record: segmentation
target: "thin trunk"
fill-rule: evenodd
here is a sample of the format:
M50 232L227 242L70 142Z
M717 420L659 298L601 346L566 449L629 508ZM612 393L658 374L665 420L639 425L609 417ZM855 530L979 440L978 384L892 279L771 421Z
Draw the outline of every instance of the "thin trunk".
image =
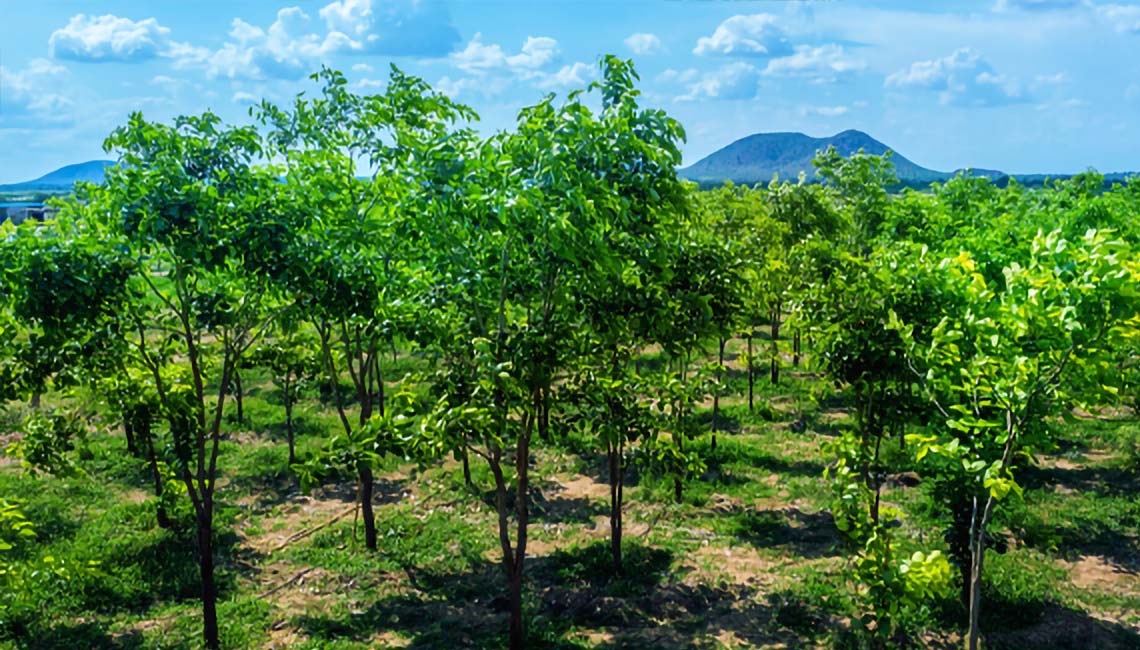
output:
M34 410L40 410L41 404L41 393L37 390L31 395L30 402L30 408Z
M793 367L799 367L801 354L801 333L797 330L793 332Z
M201 583L201 597L203 609L203 637L206 647L212 650L220 650L220 642L216 607L217 595L214 574L214 565L212 539L212 495L205 494L197 516L197 545Z
M291 395L285 399L286 427L288 446L288 452L289 458L288 462L290 466L296 464L295 443L295 437L292 413L293 405L293 401Z
M750 413L754 411L754 374L753 351L753 334L750 332L747 337L747 367L748 389L748 401Z
M123 425L124 433L127 444L128 451L132 456L136 457L140 456L140 451L136 439L134 428L129 415L124 417Z
M462 449L462 465L465 484L469 489L473 484L472 482L469 458L469 453L467 447L467 433L463 432Z
M167 514L162 499L164 490L163 479L158 467L157 457L149 421L140 419L138 426L138 437L144 442L148 464L152 479L154 495L157 501L156 512L156 522L159 527L165 529L172 529L172 523Z
M538 425L540 437L544 442L550 442L551 438L550 425L550 382L546 381L541 390L540 410L539 414Z
M511 605L510 644L511 650L522 650L525 646L525 633L522 606L522 587L525 564L525 556L528 537L529 511L529 445L537 414L528 414L524 419L516 451L516 540L510 592Z
M525 650L525 632L523 623L522 600L522 585L523 577L521 572L512 572L509 578L509 602L510 612L509 635L509 650Z
M988 496L981 512L977 512L977 499L974 500L974 514L972 518L971 537L971 574L969 582L969 613L968 646L969 650L978 650L981 644L980 619L982 602L981 595L985 548L985 534L989 517L995 501L992 496Z
M771 319L771 343L770 380L773 385L778 384L779 380L779 368L780 364L779 355L779 345L778 345L780 325L780 309L778 305L772 310Z
M610 441L608 447L611 505L610 513L611 537L612 571L615 576L623 575L622 556L622 511L624 472L622 446L620 441Z
M361 518L363 522L365 534L365 545L368 550L377 551L377 534L373 510L373 473L371 467L365 463L358 465L359 491L359 501L361 509Z
M685 435L684 431L685 407L686 398L683 396L678 400L676 433L675 442L679 452L684 454L684 439ZM682 469L675 478L674 481L674 497L677 504L681 503L683 498L683 475L686 470ZM686 380L688 360L689 359L685 358L679 362L679 371L682 388L684 388Z
M712 416L711 431L710 451L715 452L717 445L717 439L716 434L718 427L720 387L723 376L724 355L726 343L726 339L721 337L719 341L718 366L717 375L717 386L714 395L713 412Z
M236 406L237 410L237 421L239 425L245 424L244 423L243 388L240 373L235 369L233 373Z

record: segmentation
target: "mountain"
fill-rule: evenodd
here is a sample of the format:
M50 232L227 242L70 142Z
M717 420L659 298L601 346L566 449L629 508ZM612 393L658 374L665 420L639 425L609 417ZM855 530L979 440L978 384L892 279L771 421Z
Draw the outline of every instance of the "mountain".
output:
M83 181L100 183L104 180L104 170L115 163L109 160L94 160L86 162L64 166L41 177L33 180L5 185L0 185L0 192L16 192L62 190L69 190L77 182Z
M794 180L802 170L812 179L815 175L815 169L811 162L816 152L834 146L841 155L846 157L862 149L866 154L881 155L891 148L859 130L847 130L830 137L813 138L801 133L759 133L740 139L686 168L679 170L681 176L705 185L716 185L728 180L738 184L750 184L770 181L776 173L782 179ZM957 173L935 171L916 164L896 151L892 157L896 175L902 184L922 186L951 178ZM1001 171L973 169L973 174L999 178L1005 176Z

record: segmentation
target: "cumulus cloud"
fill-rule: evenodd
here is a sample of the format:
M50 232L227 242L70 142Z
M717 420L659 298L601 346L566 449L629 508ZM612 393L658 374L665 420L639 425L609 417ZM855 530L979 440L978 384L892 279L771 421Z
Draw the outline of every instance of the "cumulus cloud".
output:
M452 24L450 15L443 3L432 0L336 0L321 8L320 13L330 32L346 34L365 53L395 56L443 56L451 52L460 42L460 36Z
M669 68L664 71L657 76L657 80L661 82L666 82L689 83L696 79L699 75L699 71L694 68L688 68L684 70L680 70Z
M273 24L264 29L234 18L229 35L231 39L216 50L180 43L172 44L168 55L175 59L175 66L181 68L196 68L204 70L208 78L251 79L277 78L294 79L309 73L331 54L347 50L358 49L359 45L340 32L330 32L322 37L309 31L310 17L298 7L280 9Z
M456 68L473 76L468 78L454 78L447 76L440 79L438 84L442 91L452 96L474 92L487 96L499 93L512 83L527 82L539 88L550 89L585 84L585 80L595 75L593 67L585 63L577 62L561 65L561 51L557 40L544 36L529 36L517 53L510 53L497 43L484 43L482 33L476 33L464 48L451 54L448 58L449 63Z
M557 61L560 55L557 40L547 37L528 37L518 54L508 55L499 44L483 44L481 33L476 33L464 49L451 55L450 59L453 65L467 72L478 74L493 70L507 69L517 71L535 70Z
M939 102L945 105L976 107L991 107L1023 102L1029 100L1016 81L996 72L978 53L969 48L962 48L943 58L914 62L907 68L888 75L884 85L889 88L918 88L939 92Z
M367 54L391 56L443 56L451 52L460 39L444 6L432 0L335 0L319 9L319 22L298 6L278 10L275 21L265 28L237 19L233 19L227 40L220 48L214 49L188 43L172 42L164 54L175 60L176 67L202 69L208 78L253 79L277 78L295 79L311 72L330 57L337 54Z
M261 98L251 93L243 91L239 91L232 94L231 101L238 104L249 106L258 104L260 102Z
M791 55L793 50L785 32L776 23L776 17L770 14L762 13L751 15L736 15L722 22L716 29L712 35L699 38L693 53L699 55L726 55L772 57Z
M0 66L0 112L0 129L60 125L70 121L69 110L73 104L71 100L57 91L58 85L68 75L65 68L46 59L33 59L24 70L16 71Z
M847 106L840 105L836 106L827 106L815 107L811 106L800 108L801 115L806 117L811 116L816 116L830 118L838 117L846 114L850 111Z
M66 26L53 32L49 39L49 48L54 58L86 62L137 62L157 57L167 47L169 29L160 25L153 17L138 22L114 15L90 16L81 13L72 17Z
M651 33L634 33L624 40L625 45L635 54L640 55L648 55L657 53L663 51L663 44L657 36Z
M1110 23L1117 32L1125 33L1140 34L1140 5L1130 5L1108 4L1098 6L1097 11L1101 17Z
M744 62L735 62L722 67L704 76L690 85L687 93L676 98L680 102L697 100L703 98L733 100L751 99L757 96L761 70L751 64Z
M841 45L834 44L826 44L821 46L799 45L795 47L795 53L789 56L772 59L766 66L764 74L771 76L796 76L809 77L819 81L833 81L841 75L862 70L867 66L864 62L850 57Z
M577 62L564 66L556 72L549 75L539 82L539 88L561 88L573 86L584 86L587 79L593 79L596 75L595 68L582 62Z

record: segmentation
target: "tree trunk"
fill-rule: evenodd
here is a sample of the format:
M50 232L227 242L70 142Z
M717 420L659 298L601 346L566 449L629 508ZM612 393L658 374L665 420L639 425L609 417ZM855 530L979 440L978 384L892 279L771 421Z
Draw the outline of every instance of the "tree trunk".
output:
M778 384L779 380L779 367L780 363L779 354L779 345L778 345L780 325L780 309L777 307L772 310L771 319L771 353L770 380L773 385Z
M522 583L523 577L521 571L512 571L509 577L509 601L510 611L509 634L509 650L524 650L526 645L525 640L525 632L523 623L522 600Z
M684 442L685 396L678 399L677 416L677 421L675 437L675 443L679 452L683 455L684 449ZM675 478L674 483L674 497L677 504L681 503L683 496L683 479L684 470L682 469ZM679 371L681 385L684 386L687 378L687 371L688 359L684 358L679 363L680 370Z
M201 597L203 608L203 637L206 647L212 650L220 650L220 644L216 607L217 595L214 574L214 565L212 541L212 495L203 495L203 502L197 514L197 545L201 584Z
M723 376L724 355L726 343L726 339L722 337L719 340L718 364L717 377L718 382L714 395L713 412L712 416L711 431L710 451L715 452L717 445L717 439L716 434L718 427L720 386Z
M793 367L799 367L801 354L801 333L797 330L793 332Z
M469 453L467 447L467 435L464 431L462 445L462 466L465 485L469 488L473 486L469 460Z
M287 396L285 400L286 426L288 449L288 462L290 466L296 464L295 443L295 437L292 414L293 401L291 396Z
M981 596L985 546L985 536L988 522L995 500L992 496L987 496L985 504L979 514L978 509L977 498L973 499L973 515L971 521L971 564L969 614L968 645L968 650L978 650L981 644L980 619L982 601Z
M159 470L156 453L149 420L139 420L138 437L144 442L148 464L152 479L154 496L157 500L156 513L156 522L159 527L165 529L171 529L172 525L162 501L164 491L163 478Z
M236 403L237 413L237 422L240 426L244 424L244 407L242 383L240 374L235 368L233 372L234 387L235 393L234 395Z
M510 650L523 650L525 646L525 634L522 601L522 587L525 563L525 557L528 535L529 513L529 445L537 414L525 416L516 451L516 540L510 590L511 610L510 633Z
M372 504L374 487L373 482L373 473L371 467L366 464L362 464L358 466L359 488L359 501L361 508L361 515L365 532L365 545L368 550L377 551L377 534Z
M30 408L37 411L40 410L41 404L41 393L37 390L31 395L30 402Z
M754 411L754 374L753 351L753 334L750 332L747 337L747 368L748 390L748 401L750 413Z
M127 448L129 453L136 458L140 456L140 452L136 438L133 424L129 415L123 417L123 425L124 433L127 444Z
M615 576L622 575L623 571L622 560L622 511L624 472L621 443L611 441L608 448L610 481L611 509L610 513L611 537L612 571Z

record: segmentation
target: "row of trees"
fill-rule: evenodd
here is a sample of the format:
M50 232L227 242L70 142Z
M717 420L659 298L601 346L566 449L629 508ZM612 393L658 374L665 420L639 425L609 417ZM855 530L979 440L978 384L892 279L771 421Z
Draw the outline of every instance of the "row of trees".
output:
M706 433L715 452L727 340L747 339L748 402L753 405L753 338L762 325L769 333L770 382L779 382L781 326L790 330L795 364L806 336L812 343L812 361L853 396L858 426L829 445L836 523L852 548L871 635L883 642L901 625L900 614L941 595L954 578L950 562L937 549L900 554L893 513L881 507L885 443L907 448L949 506L947 545L969 605L970 643L976 646L986 531L995 506L1018 489L1014 472L1021 457L1048 441L1047 418L1076 400L1128 393L1136 268L1126 216L1140 194L1138 183L1101 195L1091 175L1033 193L964 176L925 192L892 197L890 158L822 152L815 161L824 184L790 182L698 192L675 175L683 129L662 111L640 107L632 64L607 56L599 81L559 102L552 96L520 112L516 129L482 138L470 128L475 113L395 68L383 94L359 97L333 70L314 75L322 90L283 108L265 101L251 111L259 126L232 127L210 113L160 125L135 114L105 142L120 159L103 184L82 186L52 224L5 228L2 325L9 331L0 365L7 397L38 401L47 390L85 383L102 395L152 479L159 526L175 526L173 511L190 502L200 574L206 646L218 647L213 539L226 404L249 366L269 368L283 396L291 462L304 484L346 474L355 478L366 548L379 547L372 505L373 469L386 453L461 459L467 480L471 461L485 462L492 476L513 649L524 646L523 594L532 449L569 427L588 433L605 457L610 479L613 571L621 573L623 484L631 452L674 481L675 498L703 464L690 442ZM341 423L316 456L297 458L292 431L292 407L304 380L322 383ZM34 413L18 450L29 466L65 472L70 438L83 433L72 419ZM393 380L385 359L397 347L433 360L431 376ZM671 362L663 373L643 372L636 360L649 346L660 346ZM695 417L698 401L714 398L711 431Z

